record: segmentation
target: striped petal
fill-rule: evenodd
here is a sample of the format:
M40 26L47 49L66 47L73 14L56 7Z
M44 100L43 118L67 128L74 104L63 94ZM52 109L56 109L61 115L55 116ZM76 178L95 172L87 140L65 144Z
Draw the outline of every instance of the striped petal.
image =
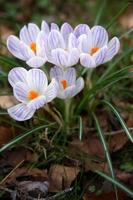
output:
M112 38L108 44L108 49L104 62L110 61L118 52L120 47L120 42L118 38L117 37L113 37L115 38Z
M48 39L48 43L51 50L53 49L60 48L65 48L65 45L63 37L60 32L56 30L52 30L49 35Z
M96 63L95 65L95 60L93 58L90 54L82 53L80 56L80 61L81 65L88 68L92 68L95 67Z
M73 85L65 89L65 98L71 98L78 94L84 87L84 81L82 77L79 77L76 82L76 85Z
M78 63L80 55L80 53L78 49L76 48L74 48L70 50L68 54L68 66L72 66Z
M33 89L37 91L42 94L44 94L45 91L47 87L48 83L47 77L43 71L39 69L30 69L28 72L27 81L28 79L28 84L29 88Z
M51 68L50 73L50 77L51 79L54 78L58 81L56 82L60 82L60 80L61 80L63 76L63 72L61 68L57 66L53 66L55 67Z
M94 58L96 65L97 66L103 63L107 53L108 48L106 47L108 46L104 46L104 47L97 51L92 57Z
M35 42L37 38L37 34L38 35L40 30L39 29L37 25L33 23L29 23L27 27L26 25L21 29L20 34L20 39L24 42L29 45L31 42Z
M42 21L41 28L42 31L47 35L48 35L50 30L49 31L49 26L47 22L46 21Z
M8 80L12 87L14 87L17 82L26 82L27 78L26 80L27 76L27 70L21 67L15 67L17 68L13 68L9 73L8 76Z
M55 23L51 23L51 30L53 30L54 29L59 31L59 28L57 24Z
M45 42L46 38L44 41L44 34L42 30L38 35L36 42L36 55L42 57L46 59L45 46L46 45Z
M51 82L48 86L46 92L45 91L46 95L45 93L47 103L52 101L57 95L58 88L58 84L56 80L53 78Z
M86 24L79 24L79 25L75 27L74 32L75 36L78 38L80 35L85 34L89 34L90 33L90 29L88 25Z
M91 34L87 35L83 34L78 38L78 47L81 53L89 53L90 49L92 45L92 39Z
M108 34L106 30L101 26L95 26L91 29L92 41L92 47L95 47L100 48L104 46L105 45L107 45L108 41Z
M13 89L14 96L15 96L17 100L23 103L27 103L28 101L28 94L29 88L28 88L26 83L21 82L17 82L19 83L16 83Z
M23 55L20 49L21 46L21 48L24 47L25 49L25 44L19 40L16 36L11 35L11 36L8 37L7 42L7 47L10 52L16 57L20 59L25 61L26 59L27 61L27 55L25 58L25 55Z
M25 59L26 60L27 60L35 56L35 54L31 49L30 47L26 45L21 41L20 44L19 48L20 50L21 55L22 54Z
M68 50L71 50L73 48L77 48L77 40L76 36L72 33L71 32L68 38L68 48L67 46Z
M76 86L74 85L67 87L64 92L65 92L65 96L64 94L65 99L68 98L69 98L73 97L75 92Z
M44 63L45 65L46 59L47 58L37 57L39 56L35 56L33 57L26 62L27 64L28 65L33 68L38 68L42 66Z
M53 59L53 63L58 66L62 67L66 67L68 64L68 54L65 50L58 48L54 50L52 50L51 54Z
M68 68L64 73L64 80L65 78L68 82L68 85L74 85L76 80L76 70L73 68Z
M14 119L18 121L24 121L29 119L34 115L35 111L36 110L32 110L28 108L26 104L21 103L12 107L7 110L9 115Z
M36 110L44 106L45 103L46 105L46 97L42 95L43 96L40 96L37 98L31 101L27 104L27 107L31 110Z
M68 40L68 38L71 32L72 34L73 30L73 29L70 24L66 23L64 23L61 27L61 33L63 37L66 44L67 44Z

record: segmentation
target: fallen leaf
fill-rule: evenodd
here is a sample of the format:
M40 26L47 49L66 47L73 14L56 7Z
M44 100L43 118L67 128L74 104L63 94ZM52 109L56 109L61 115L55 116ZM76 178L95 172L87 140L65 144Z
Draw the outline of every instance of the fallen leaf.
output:
M122 27L126 29L128 29L133 28L133 5L131 5L125 14L120 17L119 21Z
M7 178L5 183L4 181L4 185L9 185L18 184L18 180L20 179L21 180L23 179L24 181L25 177L29 177L35 180L36 181L47 181L48 179L47 170L39 169L38 168L28 169L24 167L21 168L17 168L8 178L8 180Z
M66 188L69 188L72 182L76 177L80 170L78 167L71 167L60 165L56 164L58 165L52 165L49 172L50 180L50 186L49 191L52 192L57 192L62 190Z
M116 199L115 192L113 192L113 191L108 193L104 193L100 195L95 196L97 195L92 195L85 193L84 198L83 196L83 200L115 200ZM130 200L130 198L124 193L120 191L118 191L118 199L121 200Z
M6 96L0 96L0 107L4 109L7 109L17 104L18 102L15 98L14 96L8 96L4 95Z
M22 148L19 148L11 150L6 151L3 156L2 160L0 160L0 163L4 162L3 163L14 167L20 162L23 160L25 161L23 162L33 162L37 161L38 157L37 154L31 151L21 147Z
M4 145L5 144L11 140L13 138L14 134L12 130L10 129L12 128L1 126L0 127L0 146Z
M119 150L128 142L128 138L126 134L123 132L124 133L119 133L111 137L110 141L109 142L109 148L111 152L114 152Z

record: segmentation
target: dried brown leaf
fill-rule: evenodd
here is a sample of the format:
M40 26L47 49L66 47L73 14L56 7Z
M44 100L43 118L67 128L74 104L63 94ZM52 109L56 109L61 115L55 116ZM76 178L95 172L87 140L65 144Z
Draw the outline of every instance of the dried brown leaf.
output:
M0 107L4 109L10 108L11 107L17 104L18 102L15 98L14 96L8 96L4 95L6 96L0 96Z
M51 166L49 173L50 179L50 192L57 192L62 190L66 188L69 188L72 182L76 177L80 170L79 168L75 167L71 167L60 165L56 164L58 165L55 165Z

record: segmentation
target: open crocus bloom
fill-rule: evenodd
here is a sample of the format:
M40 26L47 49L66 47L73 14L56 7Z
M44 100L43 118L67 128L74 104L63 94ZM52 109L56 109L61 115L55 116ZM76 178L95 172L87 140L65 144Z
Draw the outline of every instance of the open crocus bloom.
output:
M80 52L80 59L81 65L88 68L93 67L95 67L110 60L117 54L120 47L120 43L118 38L117 37L113 37L108 43L108 34L106 30L101 26L94 26L94 27L90 29L88 25L84 24L81 24L77 26L74 31L75 36L78 38L78 45Z
M58 83L58 88L57 97L63 99L70 98L78 94L84 87L84 81L82 77L79 77L76 81L76 72L74 68L69 68L64 71L59 67L56 66L51 69L50 74L51 78L55 78Z
M35 111L41 107L45 104L51 101L56 97L58 85L55 79L52 79L51 83L48 86L48 81L46 76L44 72L42 70L38 69L32 69L28 71L26 69L19 67L13 69L9 72L8 79L13 88L13 92L15 97L20 103L8 109L8 112L11 117L16 120L21 121L27 120L31 118L35 112Z
M38 26L32 23L29 23L28 26L24 26L21 30L19 35L20 39L15 36L12 35L8 37L7 42L7 46L9 51L16 57L22 60L26 61L27 64L31 67L36 68L40 67L45 63L47 59L46 58L44 46L44 41L42 37L41 31L39 30Z
M51 26L51 30L45 21L42 23L42 27L41 29L44 34L44 39L46 55L48 59L48 61L58 66L63 68L70 67L78 63L80 53L77 47L77 39L75 35L73 34L73 30L71 26L67 23L64 23L59 30L59 28L57 25L52 23Z

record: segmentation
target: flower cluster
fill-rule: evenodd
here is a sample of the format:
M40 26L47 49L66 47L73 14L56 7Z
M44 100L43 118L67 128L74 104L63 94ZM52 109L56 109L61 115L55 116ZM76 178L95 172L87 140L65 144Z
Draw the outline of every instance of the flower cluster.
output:
M94 68L106 62L111 60L117 53L120 47L119 39L117 37L113 37L109 42L107 31L101 26L95 26L90 29L89 25L84 24L80 24L73 29L71 25L65 22L60 28L57 24L53 23L52 22L49 26L44 20L41 25L41 29L35 24L31 23L23 27L20 31L19 38L12 35L8 37L7 42L7 47L10 52L16 57L26 62L26 64L33 68L28 71L21 67L14 68L9 72L8 79L10 83L13 88L14 97L20 102L16 105L8 109L9 115L16 120L21 121L27 120L31 118L37 109L41 107L45 104L51 101L56 97L63 99L70 98L74 96L80 92L84 87L84 81L82 77L76 78L76 69L71 67L75 65L79 62L83 67L90 68ZM39 67L43 66L47 62L51 63L55 65L50 71L50 76L51 82L48 86L48 80L46 75Z

